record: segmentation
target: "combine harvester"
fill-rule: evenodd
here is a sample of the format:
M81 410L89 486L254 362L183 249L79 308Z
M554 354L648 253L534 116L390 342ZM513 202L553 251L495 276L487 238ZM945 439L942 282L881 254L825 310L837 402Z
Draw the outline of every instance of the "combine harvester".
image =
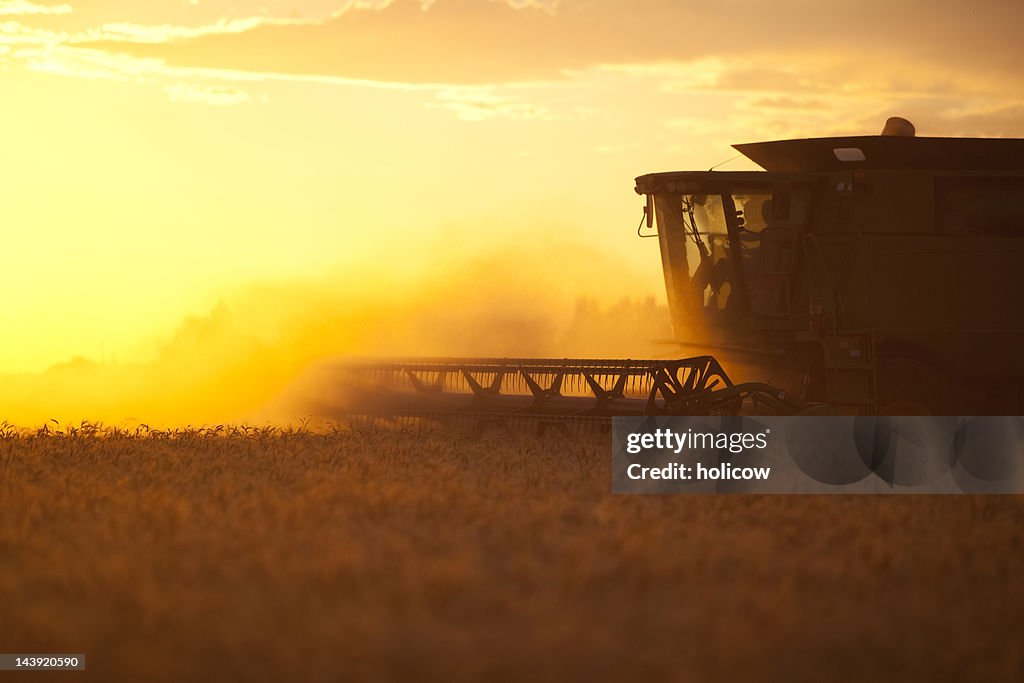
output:
M1024 404L1024 139L918 138L910 121L893 117L880 135L789 140L736 145L736 149L766 170L753 172L668 172L637 177L636 192L645 197L648 234L658 240L676 344L702 355L674 360L487 359L421 359L351 364L342 369L358 400L349 412L377 416L486 420L603 421L614 415L820 414L887 415L1021 414ZM722 366L770 381L734 384Z

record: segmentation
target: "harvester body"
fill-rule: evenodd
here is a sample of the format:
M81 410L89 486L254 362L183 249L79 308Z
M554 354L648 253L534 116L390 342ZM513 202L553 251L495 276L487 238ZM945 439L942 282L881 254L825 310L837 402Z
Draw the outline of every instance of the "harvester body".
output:
M606 423L615 415L852 414L918 415L1021 414L1024 400L1024 139L917 138L911 123L894 116L880 136L817 138L736 146L765 171L653 173L636 178L636 192L645 196L648 228L655 227L675 341L682 350L669 359L491 358L377 359L340 366L351 401L331 413L443 423L464 419L476 424L525 422L546 425Z
M865 136L794 140L738 145L737 149L767 170L744 172L668 172L637 177L635 191L647 197L648 220L655 219L671 320L678 343L716 356L730 375L767 382L799 400L827 404L836 412L858 414L1020 414L1024 398L1024 140Z

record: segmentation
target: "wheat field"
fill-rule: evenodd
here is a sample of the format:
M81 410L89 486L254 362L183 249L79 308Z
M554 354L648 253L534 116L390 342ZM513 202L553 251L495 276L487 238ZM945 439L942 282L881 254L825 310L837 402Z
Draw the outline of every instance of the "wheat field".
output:
M0 432L0 648L7 652L85 652L86 673L26 674L24 678L110 681L585 680L783 680L788 681L1019 680L1024 663L1024 555L1020 541L1024 511L1019 497L611 496L609 436L601 434L523 435L216 427L168 431L124 431L87 424L28 433L5 426Z

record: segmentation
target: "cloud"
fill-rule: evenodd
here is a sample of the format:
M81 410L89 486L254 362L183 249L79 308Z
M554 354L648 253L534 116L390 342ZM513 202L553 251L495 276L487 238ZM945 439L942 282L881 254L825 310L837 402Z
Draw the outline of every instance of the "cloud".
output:
M756 108L785 109L807 110L811 109L815 110L823 108L825 105L820 99L808 98L797 98L785 96L778 96L776 97L762 97L751 101L749 106Z
M536 60L535 50L551 51L558 34L557 21L548 9L530 4L517 9L505 3L458 0L441 0L426 10L411 0L398 0L382 8L358 6L324 21L289 25L261 23L240 31L209 31L201 37L142 43L107 37L98 41L87 37L82 46L163 59L173 65L276 73L342 77L363 80L448 84L486 83L551 77L558 75ZM571 46L563 41L557 52L571 54ZM491 29L505 26L499 33Z
M435 97L436 103L432 106L446 108L455 112L460 119L470 121L482 121L499 117L517 120L546 119L554 118L552 112L546 107L530 103L514 96L495 94L491 88L479 88L464 87L442 89Z
M859 60L881 65L890 75L920 61L992 73L1016 74L1019 55L1014 27L1024 23L1024 4L995 2L983 13L966 6L925 7L924 3L893 4L882 0L867 0L840 14L832 4L784 0L769 4L749 0L697 4L642 0L629 3L580 0L555 4L469 0L437 0L424 9L418 0L397 0L385 4L355 5L322 21L233 24L238 30L212 30L196 36L172 35L157 43L113 38L89 42L92 47L163 59L174 65L422 83L477 84L561 79L568 70L611 64L689 61L702 57L774 54L773 61L743 73L727 74L740 81L719 81L718 87L741 86L754 81L790 89L800 86L799 66L785 57L822 53L846 54L845 69L864 70ZM828 82L810 85L828 88Z
M43 46L25 47L16 52L18 59L32 71L71 78L98 79L122 81L143 81L147 75L158 72L163 68L163 64L155 60L127 59L120 56L99 51L83 50L65 47L59 44L51 44Z
M101 41L156 44L195 39L212 35L236 34L249 31L258 27L271 25L284 26L291 26L315 23L306 21L289 19L276 19L264 17L250 17L239 19L221 19L213 23L194 27L169 24L150 25L124 22L107 23L76 36L75 42Z
M43 5L32 2L28 0L0 0L0 16L55 15L64 14L68 14L72 12L72 7L66 4L52 5Z
M169 66L161 60L140 58L97 50L63 46L58 43L39 49L24 48L17 53L22 62L34 71L67 77L142 82L147 81L166 82L163 88L173 102L221 105L246 103L255 99L249 91L239 88L234 84L254 84L282 80L297 80L321 84L425 93L434 99L428 106L453 111L459 119L467 121L483 121L498 118L517 120L550 120L557 117L549 108L529 101L518 95L497 93L493 87L464 86L427 86L356 80L325 76L289 76L279 74ZM0 55L5 55L9 49L0 39Z
M451 110L462 120L482 121L499 117L522 120L563 118L551 101L525 99L517 87L573 83L587 85L602 79L642 82L647 77L656 93L680 98L698 92L738 94L729 105L742 117L759 110L768 118L783 113L835 109L840 98L859 99L863 108L881 109L898 100L934 101L956 94L969 97L969 106L988 108L1004 106L1024 90L1013 33L1007 26L1024 22L1024 4L995 2L966 21L970 8L932 8L867 0L841 15L830 3L778 0L769 9L754 0L729 0L719 3L685 4L652 0L618 3L595 0L530 1L523 0L352 0L330 13L309 18L281 16L283 3L267 8L264 16L238 16L256 7L242 3L229 18L182 26L183 15L153 13L164 22L105 22L69 33L47 32L48 21L33 28L12 22L0 26L0 44L48 46L46 51L20 53L33 69L72 75L151 77L163 88L191 79L202 83L283 80L423 90L433 94L435 107ZM1003 101L981 101L999 95Z
M0 45L12 46L37 45L58 45L67 40L68 35L40 28L30 27L15 21L0 22Z
M186 103L198 103L221 106L246 103L252 100L252 96L248 92L230 87L213 85L205 85L190 83L178 83L166 87L165 90L173 102Z
M995 2L973 16L969 7L926 8L909 3L894 7L882 0L864 0L853 10L840 13L832 5L801 0L779 0L769 8L754 0L734 0L690 5L653 0L618 3L595 0L530 1L522 0L355 0L313 18L283 17L284 3L272 4L262 16L240 16L256 6L242 3L227 18L182 26L183 15L153 13L155 23L106 22L68 33L47 30L60 19L41 16L33 27L14 22L0 23L0 44L46 48L8 53L7 62L19 59L34 69L74 76L146 79L171 92L176 83L198 82L202 93L223 84L285 80L425 92L434 98L430 106L450 110L463 121L565 119L572 106L592 103L545 98L536 88L568 85L626 87L649 82L646 102L684 104L695 94L726 97L731 125L759 127L762 123L780 134L811 124L827 114L878 115L905 101L942 123L947 99L958 95L973 112L1005 108L1024 92L1012 27L1024 21L1024 4ZM662 121L670 121L675 113L667 109Z
M958 109L946 112L940 116L940 122L946 135L980 135L998 137L1024 137L1024 100L1009 105L969 110Z

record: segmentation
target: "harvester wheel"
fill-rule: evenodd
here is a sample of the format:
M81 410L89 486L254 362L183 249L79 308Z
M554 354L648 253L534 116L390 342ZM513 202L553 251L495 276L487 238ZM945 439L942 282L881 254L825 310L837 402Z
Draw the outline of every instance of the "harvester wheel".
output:
M879 359L877 374L877 406L879 415L901 416L908 415L947 415L954 414L955 403L952 398L950 383L944 374L930 365L914 359L897 357L883 357Z

